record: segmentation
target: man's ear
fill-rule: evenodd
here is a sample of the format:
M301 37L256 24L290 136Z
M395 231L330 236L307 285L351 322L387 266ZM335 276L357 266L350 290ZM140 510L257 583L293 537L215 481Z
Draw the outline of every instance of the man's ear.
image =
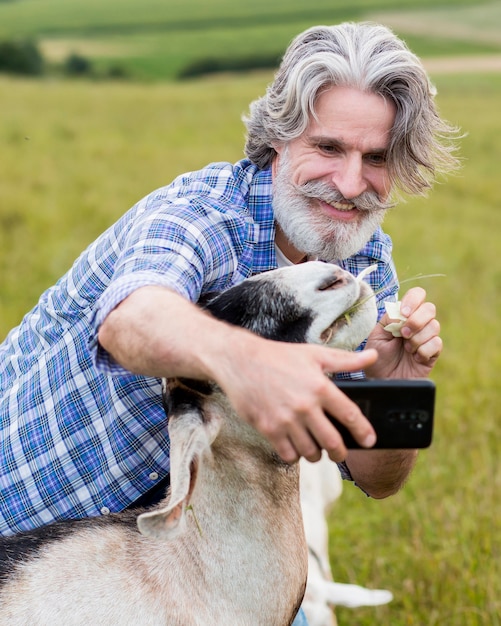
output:
M287 149L287 144L284 142L277 142L272 144L272 147L275 151L275 155L272 161L271 168L272 177L272 181L274 181L277 175L277 171L280 164L280 159L285 157Z

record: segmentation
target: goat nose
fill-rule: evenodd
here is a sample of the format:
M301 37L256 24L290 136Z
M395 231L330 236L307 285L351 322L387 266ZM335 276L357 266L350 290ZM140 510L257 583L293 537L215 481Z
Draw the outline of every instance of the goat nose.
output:
M338 270L322 281L318 288L321 291L338 289L343 287L347 285L350 281L351 276L349 273L342 270Z

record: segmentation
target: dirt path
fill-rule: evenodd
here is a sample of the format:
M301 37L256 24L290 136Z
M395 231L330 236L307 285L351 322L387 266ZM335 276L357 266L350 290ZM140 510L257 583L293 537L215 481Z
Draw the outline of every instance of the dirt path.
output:
M497 55L477 55L430 58L422 58L423 63L428 72L432 74L443 73L491 72L501 72L501 54Z
M405 38L405 34L410 34L460 40L499 45L501 41L501 1L481 2L475 5L444 9L443 8L389 12L379 12L371 14L368 19L384 24L396 30L399 35Z
M369 19L386 25L393 29L405 40L405 36L413 34L418 36L467 41L482 44L493 44L497 46L501 45L501 0L490 0L473 5L453 8L440 8L416 10L376 12L369 15ZM501 72L501 53L488 53L462 55L451 57L423 58L423 62L430 73L493 72Z

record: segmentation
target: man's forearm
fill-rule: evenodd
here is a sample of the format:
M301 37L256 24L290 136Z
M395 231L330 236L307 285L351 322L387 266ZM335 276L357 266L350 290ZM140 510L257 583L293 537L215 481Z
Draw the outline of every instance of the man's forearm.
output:
M213 378L214 368L214 356L236 335L246 332L230 326L213 318L178 294L165 288L153 286L141 288L134 292L109 314L99 329L99 341L102 347L121 365L133 373L156 377L183 376L195 378L209 379Z
M385 498L394 494L402 487L413 468L418 454L418 450L350 450L346 462L355 483L372 497L378 499Z

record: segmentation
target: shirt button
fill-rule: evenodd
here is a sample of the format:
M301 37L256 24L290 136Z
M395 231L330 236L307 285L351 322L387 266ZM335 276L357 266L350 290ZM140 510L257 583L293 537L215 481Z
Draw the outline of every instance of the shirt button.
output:
M104 515L109 515L110 513L110 509L108 507L104 506L100 509L101 514Z
M151 472L149 475L150 480L154 481L158 479L158 477L159 477L157 472Z

